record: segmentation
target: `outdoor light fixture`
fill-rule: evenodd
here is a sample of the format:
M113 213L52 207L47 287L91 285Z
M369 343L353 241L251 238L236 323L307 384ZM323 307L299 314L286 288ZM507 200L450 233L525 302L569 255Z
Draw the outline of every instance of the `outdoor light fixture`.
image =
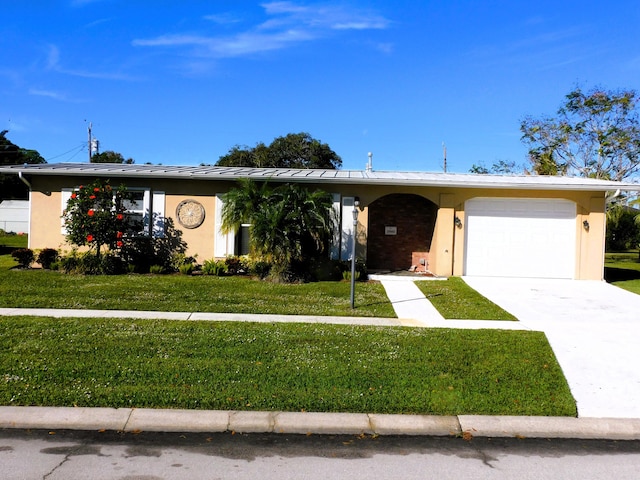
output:
M455 226L458 228L462 228L462 223L459 217L457 216L455 216L454 221Z
M588 221L586 220L583 221L583 226L586 231L589 231L590 226Z
M351 295L350 299L351 303L351 308L354 309L355 307L355 274L356 252L356 238L357 226L359 201L359 197L355 196L354 199L354 207L352 212L353 216L352 244L351 265Z

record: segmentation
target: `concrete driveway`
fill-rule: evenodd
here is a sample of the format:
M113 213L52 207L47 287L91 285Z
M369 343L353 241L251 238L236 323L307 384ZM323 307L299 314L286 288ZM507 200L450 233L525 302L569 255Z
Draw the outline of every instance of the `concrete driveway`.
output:
M572 392L577 401L579 417L622 418L640 418L640 295L636 295L603 282L542 279L464 277L465 282L480 293L517 317L528 328L545 332L569 383Z

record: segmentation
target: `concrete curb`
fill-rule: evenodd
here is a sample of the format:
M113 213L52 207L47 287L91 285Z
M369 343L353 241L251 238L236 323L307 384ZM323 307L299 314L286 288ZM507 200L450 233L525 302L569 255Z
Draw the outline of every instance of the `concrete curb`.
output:
M483 416L468 415L452 416L407 415L349 413L231 411L167 410L125 408L39 407L1 406L0 411L0 429L92 430L107 430L129 432L170 432L215 433L219 432L339 435L461 436L465 438L479 437L562 438L612 440L640 440L640 419L547 417Z

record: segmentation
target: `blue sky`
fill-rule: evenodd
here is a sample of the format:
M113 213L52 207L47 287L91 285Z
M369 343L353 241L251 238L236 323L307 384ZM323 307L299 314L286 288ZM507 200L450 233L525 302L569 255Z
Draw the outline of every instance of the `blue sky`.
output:
M475 163L490 166L498 160L526 163L526 149L520 141L519 122L524 116L554 114L569 91L579 84L582 88L637 89L640 76L640 2L632 0L609 1L453 1L230 1L43 0L3 2L0 32L0 128L9 130L8 138L19 146L38 150L48 162L87 162L87 128L90 121L101 150L114 150L141 163L184 165L212 164L235 144L252 146L289 133L306 132L331 146L343 159L343 169L364 169L371 150L376 170L442 171L443 141L447 146L448 171L465 172Z

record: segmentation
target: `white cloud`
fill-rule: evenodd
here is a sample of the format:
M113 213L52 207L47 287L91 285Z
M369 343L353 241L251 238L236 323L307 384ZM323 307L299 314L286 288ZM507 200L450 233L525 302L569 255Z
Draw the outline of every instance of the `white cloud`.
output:
M112 80L125 80L132 81L137 79L129 75L116 72L110 72L79 69L72 69L62 66L60 60L60 53L59 48L55 45L49 45L48 50L46 64L46 70L53 71L62 74L85 78Z
M193 47L192 56L199 57L225 58L283 49L301 43L320 39L329 35L333 32L350 30L359 31L388 28L391 22L379 14L372 11L354 9L343 6L318 4L312 5L299 5L289 1L277 1L261 4L268 19L248 29L229 36L184 33L166 34L153 38L132 40L133 46L152 47ZM209 15L203 18L217 24L238 22L230 13L221 15Z
M28 92L30 95L47 97L55 100L62 101L67 101L67 97L63 94L56 92L48 90L39 89L31 88Z

